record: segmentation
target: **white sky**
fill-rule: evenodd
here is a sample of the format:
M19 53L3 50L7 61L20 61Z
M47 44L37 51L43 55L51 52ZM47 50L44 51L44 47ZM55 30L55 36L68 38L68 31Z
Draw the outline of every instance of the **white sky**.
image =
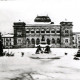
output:
M0 30L2 33L6 32L10 33L8 32L13 32L13 22L19 21L20 20L26 22L27 25L27 23L31 23L33 22L35 17L38 15L46 15L50 16L51 20L56 24L58 24L62 21L66 21L65 20L66 17L67 21L69 21L73 22L73 31L76 32L80 32L80 22L79 24L80 20L80 0L8 0L10 1L6 0L8 1L0 1Z

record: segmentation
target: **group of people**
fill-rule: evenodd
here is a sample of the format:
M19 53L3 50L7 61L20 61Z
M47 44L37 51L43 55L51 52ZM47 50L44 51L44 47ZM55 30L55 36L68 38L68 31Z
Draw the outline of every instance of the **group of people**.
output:
M11 56L14 56L14 53L10 52L10 53L5 51L4 53L3 51L3 56L9 56L7 57Z
M43 53L50 53L51 52L50 47L48 44L45 49L44 51L44 47L42 51L40 44L39 46L37 46L36 54Z

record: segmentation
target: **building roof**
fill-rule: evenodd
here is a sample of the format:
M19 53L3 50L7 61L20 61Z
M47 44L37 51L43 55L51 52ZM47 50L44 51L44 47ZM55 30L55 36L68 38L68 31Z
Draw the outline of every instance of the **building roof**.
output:
M26 24L25 28L26 27L60 27L60 25L56 25L50 24Z
M15 35L9 34L3 34L2 37L13 37Z
M50 20L49 16L37 16L34 20L34 22L51 22L51 18Z
M18 26L25 26L27 24L24 22L14 22L13 25L14 23L13 27Z
M63 21L59 23L63 26L67 25L68 26L73 26L72 22L64 21Z

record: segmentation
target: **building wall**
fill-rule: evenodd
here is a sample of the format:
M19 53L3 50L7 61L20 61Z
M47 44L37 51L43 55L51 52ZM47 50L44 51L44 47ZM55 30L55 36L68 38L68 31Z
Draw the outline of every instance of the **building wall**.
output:
M26 43L25 41L26 39L25 27L25 23L23 22L17 22L13 24L14 30L14 47L24 47Z
M74 33L72 38L73 40L73 48L76 48L77 46L77 35L75 34Z
M72 22L61 22L60 25L48 24L30 24L24 25L22 25L26 23L24 23L20 22L17 24L16 22L16 26L14 23L14 45L21 47L35 47L35 45L44 43L47 44L47 43L51 45L51 47L56 47L54 48L63 47L73 47L72 45L73 43L72 38L73 34L72 36L73 32L72 31L72 25L73 27ZM42 40L43 39L45 40ZM20 23L20 25L19 24Z
M80 44L80 33L78 34L76 34L77 40L77 48L79 48Z
M73 27L72 22L62 22L60 23L61 25L61 47L72 47L72 43L73 45L72 40L73 33L72 30L72 25Z
M6 48L13 48L14 44L14 40L13 37L2 37L3 43L3 47Z
M45 43L47 43L47 39L51 40L50 41L51 46L54 47L60 47L60 43L57 44L56 39L59 38L60 40L60 26L58 25L48 25L50 26L46 25L47 26L43 25L41 26L40 24L40 27L36 25L34 26L26 26L26 39L29 39L31 44L31 40L34 39L35 41L35 46L37 43L36 42L38 38L40 40L40 44L44 42ZM52 40L54 38L55 42L56 43L52 44ZM45 40L43 42L42 39L43 35ZM34 33L32 33L33 30ZM39 33L37 33L38 30ZM43 34L42 32L43 30ZM53 34L52 32L53 30ZM58 31L58 32L57 33L57 31Z

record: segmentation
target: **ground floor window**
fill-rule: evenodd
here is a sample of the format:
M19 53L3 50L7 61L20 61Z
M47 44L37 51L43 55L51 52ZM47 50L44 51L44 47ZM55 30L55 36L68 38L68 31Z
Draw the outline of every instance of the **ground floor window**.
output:
M27 40L27 44L30 44L30 40L27 38L26 42Z
M36 45L40 44L40 39L38 37L36 40Z
M57 42L59 45L60 41L60 38L57 38Z
M56 43L55 42L55 39L53 37L52 39L52 44Z
M65 43L68 43L68 39L65 39Z
M35 44L35 39L32 38L31 40L32 44Z
M50 44L50 39L47 39L47 44L51 45Z

